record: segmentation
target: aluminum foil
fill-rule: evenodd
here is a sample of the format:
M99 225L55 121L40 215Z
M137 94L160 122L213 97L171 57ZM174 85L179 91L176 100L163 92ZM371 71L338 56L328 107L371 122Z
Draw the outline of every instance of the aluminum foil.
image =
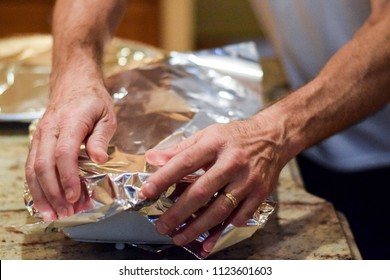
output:
M48 35L30 35L28 36L16 36L0 39L0 121L31 121L42 116L48 103L49 79L51 68L52 36ZM155 61L160 60L165 56L164 52L155 48L131 41L115 38L108 47L104 59L104 68L107 75L149 63Z
M117 73L107 78L106 84L114 99L117 116L118 127L109 147L109 160L104 164L99 165L91 162L82 146L79 161L80 178L84 189L81 211L72 216L49 223L30 225L28 231L43 230L62 230L71 238L84 241L128 243L138 246L152 244L171 244L171 238L160 240L153 226L146 235L139 233L142 221L148 221L151 225L175 202L181 191L202 175L202 170L188 176L162 194L157 200L143 201L138 198L138 193L142 184L156 168L147 164L144 155L145 151L151 148L164 148L175 144L213 123L227 123L231 121L250 117L262 108L261 91L261 82L263 74L259 64L259 58L254 44L249 42L204 51L187 53L170 52L165 60ZM274 208L274 202L267 200L262 204L248 221L247 226L238 228L231 225L220 225L225 228L212 253L232 245L249 237L258 229L263 227ZM203 258L208 256L201 248L202 242L210 235L206 232L196 240L184 247L198 257ZM40 217L26 188L25 199L27 207L31 214ZM132 224L133 231L125 226L142 217L138 222ZM144 236L157 236L153 239ZM130 218L129 213L136 214ZM113 225L120 228L113 229Z

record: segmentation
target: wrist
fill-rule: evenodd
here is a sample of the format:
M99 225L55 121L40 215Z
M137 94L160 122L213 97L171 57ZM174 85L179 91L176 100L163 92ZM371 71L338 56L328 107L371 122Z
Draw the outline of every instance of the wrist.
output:
M103 77L103 73L102 68L99 63L94 60L89 54L83 51L79 50L80 51L74 50L72 54L65 57L67 58L57 59L57 55L54 55L53 60L53 65L50 77L50 85L51 91L55 88L61 87L63 85L69 86L68 85L84 83L92 83L96 86L104 86Z
M52 67L52 71L54 74L64 72L84 72L87 70L91 73L97 74L102 76L102 60L101 56L97 56L94 52L91 47L78 47L80 46L72 47L69 46L65 48L56 50L56 49L53 50Z
M305 149L323 139L326 132L325 128L320 126L319 120L322 118L322 113L323 109L316 99L324 89L325 82L317 78L308 84L275 103L266 108L257 114L254 118L261 118L267 122L268 130L272 131L273 137L279 144L281 151L281 155L286 163Z

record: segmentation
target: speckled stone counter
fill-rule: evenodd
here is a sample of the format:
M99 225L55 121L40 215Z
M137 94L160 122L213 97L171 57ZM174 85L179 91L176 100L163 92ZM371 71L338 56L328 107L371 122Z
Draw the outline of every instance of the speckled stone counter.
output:
M293 160L284 169L280 177L280 182L275 195L278 205L276 211L263 229L259 230L250 238L213 255L208 258L212 259L359 259L360 255L354 242L347 223L344 218L336 213L332 205L328 202L307 193L303 188L297 168ZM127 245L124 250L116 250L113 244L80 243L69 239L60 233L53 233L26 235L16 231L9 230L9 227L37 222L25 210L22 196L24 181L24 163L27 155L29 139L26 124L0 123L0 259L7 259L194 259L196 258L182 248L173 247L160 253L152 253Z

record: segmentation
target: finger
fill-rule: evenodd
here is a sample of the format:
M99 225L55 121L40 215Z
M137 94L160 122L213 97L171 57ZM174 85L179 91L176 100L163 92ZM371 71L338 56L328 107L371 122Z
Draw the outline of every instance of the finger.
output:
M268 196L265 191L260 191L262 192L255 191L250 194L242 201L239 209L233 214L231 218L231 222L233 225L238 227L246 225L249 218L253 217L253 215L257 210L260 205L265 201Z
M25 175L28 188L30 193L33 198L34 203L34 207L40 214L44 221L51 221L57 219L56 213L53 209L50 204L47 200L40 186L35 173L34 166L34 162L36 154L37 145L37 141L32 141L31 148L26 161L25 170Z
M116 129L116 121L114 117L112 120L107 119L101 120L95 127L91 134L88 138L86 142L86 150L91 159L95 162L100 164L105 163L108 159L107 149L110 141Z
M142 186L141 191L142 195L148 198L155 197L160 194L170 186L177 182L185 176L198 170L211 161L213 161L216 156L215 152L204 145L193 145L177 154L162 167L150 176L145 184Z
M82 211L90 210L93 206L92 200L90 198L88 194L88 191L86 187L82 187L81 191L80 198L74 205L74 209L75 213Z
M249 198L242 200L239 207L228 217L224 223L217 226L210 232L210 236L203 242L202 247L204 252L200 252L203 257L207 257L213 250L215 246L221 235L228 225L231 224L236 227L242 227L247 225L250 218L252 218L261 203L261 201L259 205L259 198L255 196L249 196Z
M170 152L166 150L160 150L152 149L147 151L146 151L145 155L146 161L150 164L154 166L163 166L175 155Z
M170 207L159 219L159 220L156 224L157 231L162 234L167 234L173 231L187 220L194 213L199 209L208 203L215 193L228 183L230 179L230 174L227 173L216 164L211 168L188 188L184 192L179 198L177 202ZM205 226L209 228L209 222L214 223L213 219L206 221ZM217 209L221 211L225 209ZM221 205L224 207L225 203ZM220 213L216 211L217 215Z
M78 126L70 126L66 124L62 124L57 141L56 142L54 154L57 168L61 185L62 188L67 201L73 204L79 200L80 198L81 187L80 182L78 166L78 158L80 151L80 147L88 132L88 126L79 121L75 122Z
M48 202L42 190L36 180L28 182L28 185L30 193L33 198L34 208L37 210L44 221L52 221L57 219L58 218L57 214Z
M47 200L60 218L68 216L73 214L73 208L66 200L62 189L59 183L58 173L57 173L54 156L57 140L55 128L51 128L50 130L45 130L45 134L38 133L38 144L34 164L34 169L40 186L45 195Z
M202 257L207 257L213 250L218 240L223 232L230 223L228 220L222 224L220 224L215 227L211 230L208 232L210 232L210 236L208 236L206 240L202 243L202 247L203 251L200 253Z
M206 210L202 214L187 225L180 231L172 237L175 244L179 246L182 246L195 239L205 232L215 227L220 224L228 218L231 213L235 210L231 202L227 197L223 195L219 195Z
M209 231L210 235L202 244L203 252L204 256L207 256L214 248L216 243L227 226L231 224L237 227L246 226L248 221L254 214L257 209L263 200L257 196L248 195L246 199L241 199L239 206L235 209L234 209L230 199L225 200L223 195L219 195L217 200L212 205L210 208L203 212L202 216L197 219L183 229L178 232L179 235L185 235L185 238L181 237L173 236L174 243L175 241L184 239L188 242L192 241L205 232ZM230 210L224 208L229 206L225 204L227 200L230 201ZM232 188L231 193L238 188L232 186L228 186ZM237 195L235 195L236 199Z

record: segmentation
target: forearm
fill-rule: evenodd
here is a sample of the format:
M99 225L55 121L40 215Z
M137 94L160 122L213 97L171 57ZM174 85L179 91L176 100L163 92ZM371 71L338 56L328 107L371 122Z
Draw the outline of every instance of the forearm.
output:
M57 0L54 11L52 31L54 40L53 51L53 70L52 77L55 81L57 75L65 73L69 70L74 71L74 69L83 70L89 70L84 73L94 73L90 75L102 75L101 70L102 59L105 45L109 42L120 22L125 5L125 1L121 0L85 0L81 1L61 0ZM71 77L75 79L80 77Z
M33 137L29 154L26 164L26 178L31 194L34 198L34 205L39 211L45 221L49 221L69 216L90 207L89 201L85 197L80 184L78 161L81 143L85 144L87 154L95 163L104 163L108 160L107 150L108 144L116 129L116 121L114 108L112 100L103 82L103 74L101 68L104 46L112 36L119 22L123 8L124 1L104 0L58 0L55 7L53 23L53 35L54 39L53 54L53 64L50 83L50 101L42 118L41 118Z
M382 108L390 101L390 4L385 4L380 13L376 12L357 33L355 37L334 55L315 79L293 93L268 108L254 118L261 118L265 117L270 121L278 124L280 133L275 136L275 141L283 142L287 146L286 158L291 158L301 151L338 132L352 125Z

